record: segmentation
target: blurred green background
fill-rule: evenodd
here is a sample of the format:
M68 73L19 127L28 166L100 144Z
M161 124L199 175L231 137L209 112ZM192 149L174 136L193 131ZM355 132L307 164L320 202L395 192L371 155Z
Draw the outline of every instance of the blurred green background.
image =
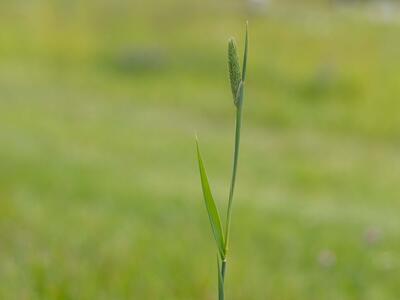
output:
M231 35L236 37L241 51L245 19L250 22L250 47L242 145L232 227L229 271L227 281L227 299L400 299L400 142L400 9L396 3L363 1L171 0L154 1L100 0L14 0L0 2L0 299L14 300L69 299L216 299L216 273L215 250L202 197L195 155L194 136L198 134L213 190L222 211L226 205L232 154L234 110L227 77L226 42Z

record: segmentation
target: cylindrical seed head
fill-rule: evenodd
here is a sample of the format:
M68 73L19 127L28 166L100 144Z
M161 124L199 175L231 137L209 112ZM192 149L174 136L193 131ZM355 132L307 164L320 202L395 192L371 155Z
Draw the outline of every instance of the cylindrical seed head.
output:
M228 62L230 81L231 87L234 103L235 103L238 90L240 82L241 82L241 74L239 62L236 45L234 38L230 38L228 44Z

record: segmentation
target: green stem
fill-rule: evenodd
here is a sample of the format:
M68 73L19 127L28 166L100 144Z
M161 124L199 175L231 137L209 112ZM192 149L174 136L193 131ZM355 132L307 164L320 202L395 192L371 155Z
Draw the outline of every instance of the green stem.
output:
M228 204L225 233L225 256L228 249L229 241L230 225L231 221L232 207L233 198L235 186L237 170L238 159L239 155L240 135L241 130L242 112L242 103L239 104L236 110L236 120L235 139L235 143L233 160L232 175L231 179L229 195Z
M226 265L226 261L227 260L223 259L221 261L220 263L220 258L217 253L217 259L218 277L218 300L224 300L224 285L225 277Z
M222 263L221 269L221 273L223 281L223 283L225 279L226 265L226 260L223 260Z
M226 265L226 260L223 260L221 265L221 269L222 285L222 299L220 300L224 300L224 296L225 292L224 293L225 285L225 281Z
M233 198L235 186L237 170L237 166L239 154L240 136L241 129L242 115L242 110L244 98L244 84L246 77L247 66L248 46L248 22L246 22L245 47L243 58L242 77L237 93L235 100L236 110L236 115L235 142L233 162L232 175L229 194L227 213L225 233L225 258L229 247L229 238Z

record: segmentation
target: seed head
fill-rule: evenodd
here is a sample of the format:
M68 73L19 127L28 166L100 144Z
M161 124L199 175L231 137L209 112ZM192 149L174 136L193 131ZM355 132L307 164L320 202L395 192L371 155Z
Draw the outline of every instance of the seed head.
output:
M233 98L235 104L237 94L241 80L241 74L239 62L236 45L234 38L230 38L228 44L228 62L230 81Z

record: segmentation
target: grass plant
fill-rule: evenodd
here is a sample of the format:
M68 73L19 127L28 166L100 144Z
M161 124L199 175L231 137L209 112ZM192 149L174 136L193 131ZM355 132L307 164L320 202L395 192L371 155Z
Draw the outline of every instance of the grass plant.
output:
M224 300L224 291L227 262L227 257L229 245L230 229L232 214L232 207L237 171L240 143L240 138L242 118L242 112L244 96L244 85L246 76L248 45L248 26L246 22L246 29L243 62L242 71L240 67L236 44L234 38L230 38L228 44L228 57L229 77L234 105L236 110L234 152L233 156L232 173L229 192L226 220L224 228L222 225L220 215L212 194L203 160L200 151L198 140L196 138L197 154L199 168L204 199L213 235L216 243L217 249L218 293L219 300Z

